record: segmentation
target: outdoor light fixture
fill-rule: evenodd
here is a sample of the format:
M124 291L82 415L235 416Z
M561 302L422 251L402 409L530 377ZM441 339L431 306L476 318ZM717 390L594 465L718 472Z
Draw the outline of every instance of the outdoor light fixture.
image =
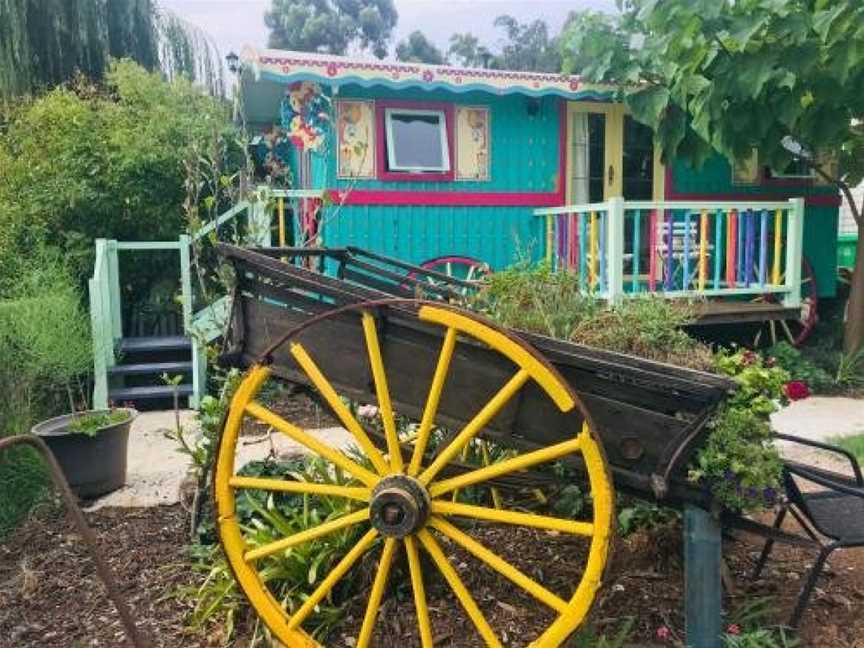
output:
M240 68L239 57L234 51L230 51L225 57L229 71L234 74L238 72Z

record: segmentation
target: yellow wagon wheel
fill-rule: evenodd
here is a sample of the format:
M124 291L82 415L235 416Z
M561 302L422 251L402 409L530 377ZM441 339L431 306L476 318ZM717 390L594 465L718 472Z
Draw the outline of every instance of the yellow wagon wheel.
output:
M563 378L524 343L460 311L426 305L418 310L420 320L444 327L445 333L410 461L402 457L374 316L363 311L362 322L388 453L378 449L300 342L290 342L290 353L368 458L367 466L359 463L257 402L255 397L272 372L265 366L252 367L234 395L221 438L215 475L215 491L220 539L238 583L259 615L279 640L291 648L320 646L302 626L343 577L362 560L379 560L356 647L369 647L396 553L405 548L422 648L433 647L433 631L430 619L419 552L424 549L488 647L503 645L436 538L440 534L552 610L553 620L538 636L525 639L528 646L548 648L559 646L581 624L593 603L606 564L613 517L613 491L602 449L591 430L587 413ZM452 502L453 491L580 453L586 467L592 501L592 519L582 521ZM447 478L441 472L461 451L530 380L548 397L548 406L566 412L578 407L585 423L569 437L548 446ZM454 524L457 519L531 528L582 537L589 546L581 580L564 596L554 593L473 538L468 527ZM469 338L508 358L515 367L514 374L437 455L426 452L458 339ZM263 546L249 547L235 512L235 494L243 488L342 497L358 502L358 510ZM283 480L242 477L235 474L235 453L242 424L247 417L266 423L357 479L356 487ZM366 532L292 614L288 613L268 589L260 572L263 559L357 524Z

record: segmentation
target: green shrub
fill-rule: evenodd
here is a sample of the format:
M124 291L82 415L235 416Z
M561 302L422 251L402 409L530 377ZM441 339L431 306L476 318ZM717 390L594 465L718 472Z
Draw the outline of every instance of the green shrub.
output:
M133 240L174 240L185 229L186 163L192 149L203 156L215 139L234 144L238 136L230 123L227 105L181 79L169 83L130 61L113 62L102 87L82 80L12 105L0 122L0 257L0 289L15 282L20 261L42 243L60 248L69 262L75 279L81 286L93 271L93 239L100 237ZM166 270L158 264L142 264L124 277L124 285L140 277L156 277ZM231 146L223 163L233 168L240 148Z
M0 295L0 394L0 438L25 433L39 420L70 411L81 399L84 388L80 378L89 371L92 362L89 319L81 307L81 295L65 266L56 256L46 252L40 252L22 264L17 284ZM0 535L12 528L42 495L47 484L46 473L39 457L28 449L18 449L0 458L0 490L4 495L0 500Z
M130 413L125 410L119 409L106 412L96 412L77 417L69 426L68 430L73 433L80 434L91 437L95 437L99 431L107 427L127 421L130 417Z
M835 387L835 382L832 376L824 369L805 356L802 351L785 342L780 342L767 350L767 355L775 360L776 364L788 372L792 379L801 381L807 384L813 392L822 393L830 393Z
M513 267L490 275L487 286L472 300L472 307L506 326L595 347L708 371L713 367L710 349L687 334L682 328L694 320L692 305L652 296L631 297L612 307L593 296L581 292L578 276L567 272L554 272L545 264L535 265L520 263Z
M709 423L710 434L698 453L689 475L691 481L708 485L718 502L731 510L750 511L769 507L774 504L781 484L782 464L779 454L772 441L772 432L769 421L770 415L778 409L778 403L784 400L784 385L789 381L789 374L780 367L767 366L759 355L749 350L741 350L733 352L719 352L715 358L718 370L734 379L739 386L734 395L725 401Z
M359 503L337 497L299 495L245 490L238 494L236 512L245 534L248 549L263 546L355 511ZM288 614L293 614L309 595L358 541L364 530L359 524L267 557L258 562L259 573L274 597L283 604ZM218 623L225 629L224 640L230 640L238 624L251 624L252 643L266 633L260 622L247 618L245 600L219 547L199 545L193 548L193 566L206 577L200 587L182 589L178 595L192 605L190 622L193 629L204 630L211 624ZM287 462L267 461L251 462L238 471L242 476L269 477L342 485L358 485L320 458L299 458ZM316 609L306 626L316 639L324 641L328 633L342 618L343 607L358 590L356 570L348 575Z

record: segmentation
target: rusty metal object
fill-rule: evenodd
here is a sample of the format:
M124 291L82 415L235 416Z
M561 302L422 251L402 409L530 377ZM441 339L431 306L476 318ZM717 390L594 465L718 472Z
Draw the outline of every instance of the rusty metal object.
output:
M47 463L52 480L64 501L68 514L85 544L95 565L97 574L104 586L108 596L114 604L120 616L128 640L134 648L151 648L153 644L136 625L132 613L107 564L99 553L96 536L88 525L75 496L72 492L55 457L43 440L38 437L30 435L19 435L0 440L0 456L7 449L16 445L25 445L30 446L39 452Z

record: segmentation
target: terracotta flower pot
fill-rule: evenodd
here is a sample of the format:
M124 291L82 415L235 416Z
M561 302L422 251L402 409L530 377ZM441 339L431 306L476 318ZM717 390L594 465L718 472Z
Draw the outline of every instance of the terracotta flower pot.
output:
M118 408L130 414L125 420L98 428L92 436L79 432L68 429L75 420L88 414L107 413L107 410L96 410L60 416L42 422L32 427L31 432L44 440L57 459L72 490L81 498L94 498L111 492L120 488L125 484L129 430L137 412L128 408Z

